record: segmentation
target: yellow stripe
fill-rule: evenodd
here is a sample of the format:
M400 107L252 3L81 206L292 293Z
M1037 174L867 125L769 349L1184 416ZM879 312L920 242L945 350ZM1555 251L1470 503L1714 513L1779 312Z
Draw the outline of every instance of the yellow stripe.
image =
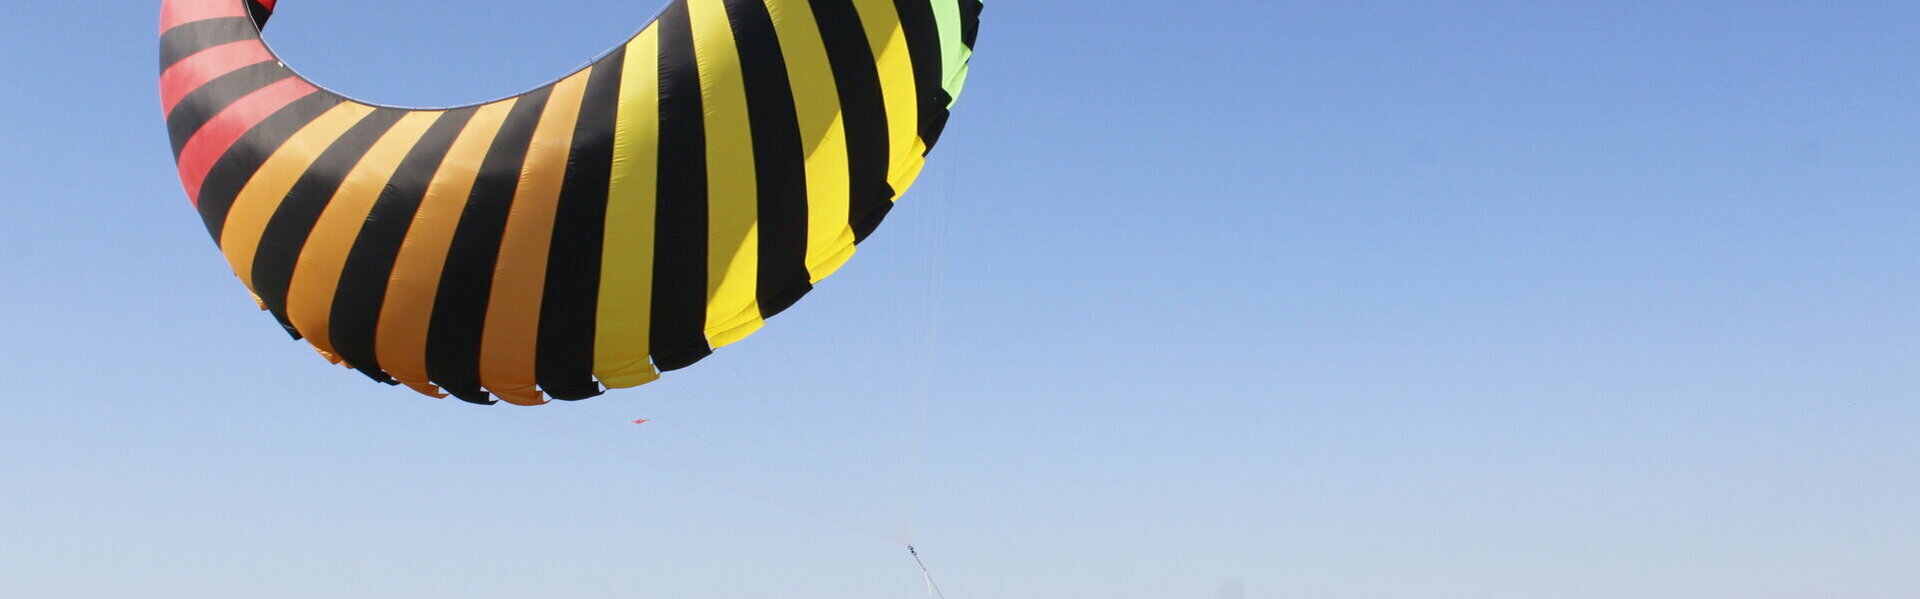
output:
M482 385L503 400L516 405L538 405L547 403L537 387L536 361L540 319L557 206L562 189L585 88L593 69L588 68L556 84L535 130L502 237L483 332L480 374Z
M374 111L373 107L347 101L336 106L303 128L272 154L243 188L234 201L220 237L223 251L234 271L249 289L253 289L252 272L255 255L266 227L292 188L324 151L362 119Z
M406 115L376 143L347 176L317 221L300 255L288 293L288 315L295 326L312 345L331 360L338 360L330 343L330 318L340 276L350 253L370 212L403 160L443 112L414 112Z
M659 124L659 40L657 27L648 27L628 45L624 63L615 138L612 173L606 210L600 295L597 310L594 374L609 388L629 388L657 380L659 376L649 359L656 213Z
M382 368L396 379L423 393L440 395L430 383L426 360L427 337L445 259L484 158L517 99L511 99L479 108L459 136L428 187L396 259L380 315L377 336L377 355Z
M806 261L813 283L818 283L840 267L851 256L855 236L849 225L850 187L848 167L848 151L838 92L826 49L808 2L801 0L766 0L781 46L794 96L806 157L806 177L808 185L808 250Z
M924 162L926 147L918 135L918 97L909 47L897 12L891 0L855 0L856 9L867 32L870 45L875 55L887 111L891 153L889 179L898 194L903 193L917 175Z
M762 326L756 295L758 259L757 202L754 150L745 88L737 49L723 0L688 0L698 63L705 117L709 225L707 335L711 347L719 348L744 338Z

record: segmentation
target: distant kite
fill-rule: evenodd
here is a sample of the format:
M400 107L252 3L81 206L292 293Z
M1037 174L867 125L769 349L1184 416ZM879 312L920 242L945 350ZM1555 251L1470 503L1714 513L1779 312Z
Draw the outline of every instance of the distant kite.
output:
M572 401L652 381L751 334L844 264L917 177L966 79L982 6L979 0L676 0L629 42L555 83L504 100L448 109L407 109L361 102L321 88L280 63L259 35L276 0L164 0L161 12L161 97L183 186L237 275L289 333L376 380L477 403L543 404L547 396Z

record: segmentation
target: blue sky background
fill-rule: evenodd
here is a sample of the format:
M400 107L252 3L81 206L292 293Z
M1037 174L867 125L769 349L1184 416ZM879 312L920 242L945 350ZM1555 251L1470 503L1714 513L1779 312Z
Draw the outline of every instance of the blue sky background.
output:
M915 597L918 576L899 547L724 488L730 481L874 522L906 495L879 474L842 486L831 473L867 470L847 447L895 456L912 389L935 389L916 534L952 598L1515 597L1884 598L1920 596L1920 366L1920 6L1910 2L997 2L989 4L972 80L929 177L855 265L764 335L669 385L620 393L585 411L550 411L565 426L686 413L680 431L731 449L733 458L675 457L647 448L592 450L561 428L371 384L286 339L235 282L177 186L154 93L156 2L38 3L0 24L0 257L0 597ZM339 92L394 104L437 105L490 99L542 83L625 38L659 7L652 2L334 1L287 1L267 37L292 65ZM865 376L851 344L902 347L869 291L927 276L914 256L940 265L938 376ZM679 475L675 472L759 461L781 477ZM782 444L788 423L821 439L852 430L844 448ZM834 392L836 376L880 391Z

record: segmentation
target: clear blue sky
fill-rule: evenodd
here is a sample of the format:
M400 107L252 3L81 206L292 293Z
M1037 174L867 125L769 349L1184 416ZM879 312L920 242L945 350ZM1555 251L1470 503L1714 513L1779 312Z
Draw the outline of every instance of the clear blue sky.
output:
M940 361L916 533L952 598L1896 598L1920 591L1920 258L1920 5L1910 2L996 2L989 4L973 75L928 184L911 196L872 251L782 325L680 383L607 397L611 417L696 413L689 396L812 432L881 427L880 398L834 393L821 381L783 375L770 347L842 362L816 324L859 323L853 292L913 269L881 251L944 229ZM154 93L156 1L31 3L0 25L0 373L0 597L915 597L917 576L898 547L668 471L647 451L585 451L576 439L456 402L431 402L327 366L252 308L178 189ZM433 106L493 98L545 82L621 40L659 8L654 1L616 2L288 0L268 37L292 65L336 90L376 101ZM883 502L879 483L828 485L817 476L848 465L832 451L774 456L718 427L705 431L743 457L796 463L767 485L855 515ZM724 369L738 369L778 408L744 399Z

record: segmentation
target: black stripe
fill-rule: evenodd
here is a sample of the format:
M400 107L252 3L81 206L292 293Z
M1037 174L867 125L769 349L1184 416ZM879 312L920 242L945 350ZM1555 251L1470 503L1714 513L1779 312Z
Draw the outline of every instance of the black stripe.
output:
M895 206L891 199L896 193L889 183L886 187L888 200L883 203L875 203L867 207L867 210L851 223L852 230L856 244L865 242L879 227Z
M656 22L660 30L660 136L651 343L655 365L664 372L690 366L711 353L704 331L707 299L708 203L705 127L697 58L688 8L683 0L674 1Z
M287 316L286 303L290 285L299 256L317 221L350 172L381 137L406 113L402 110L380 109L360 120L322 153L293 186L269 221L257 248L251 268L254 292L294 338L302 337Z
M163 33L160 42L160 67L162 71L180 61L207 48L228 43L258 38L260 32L248 17L231 17L197 21L177 26Z
M551 397L562 400L581 400L603 393L593 376L594 358L606 209L611 178L620 91L626 51L624 46L597 63L585 89L582 108L573 137L568 169L558 200L543 295L535 365L538 384Z
M962 41L969 48L975 48L979 27L979 19L983 9L983 4L981 0L959 0L962 16Z
M482 404L494 403L480 383L479 364L493 278L506 225L533 137L552 90L551 86L527 94L512 108L480 168L476 182L456 230L440 280L429 330L426 360L431 379L449 393L465 401Z
M273 10L268 8L257 0L247 0L246 4L250 18L255 23L257 27L264 27L268 19L271 17Z
M806 259L808 248L808 190L805 163L806 155L788 72L771 15L763 0L726 0L726 4L741 63L753 141L759 232L757 300L763 318L769 318L787 309L813 289Z
M207 122L241 98L273 83L293 76L291 71L270 61L245 67L216 78L184 97L167 117L167 125L176 161L184 147Z
M379 364L376 344L379 319L398 254L426 192L458 137L478 109L469 108L449 112L438 118L400 164L371 210L344 264L330 315L330 338L335 351L344 361L375 380L388 383L395 383Z
M936 145L949 117L948 106L953 99L944 89L944 63L937 18L929 0L894 0L906 38L915 78L919 109L919 136L929 151Z
M340 97L326 92L317 92L304 97L284 107L242 136L211 168L203 183L198 201L198 209L209 232L218 244L233 202L258 169L269 159L271 155L298 131L343 101Z
M864 240L890 208L895 194L888 183L890 145L886 106L873 53L852 0L811 0L811 4L825 44L840 99L848 145L851 188L849 220L858 241Z

